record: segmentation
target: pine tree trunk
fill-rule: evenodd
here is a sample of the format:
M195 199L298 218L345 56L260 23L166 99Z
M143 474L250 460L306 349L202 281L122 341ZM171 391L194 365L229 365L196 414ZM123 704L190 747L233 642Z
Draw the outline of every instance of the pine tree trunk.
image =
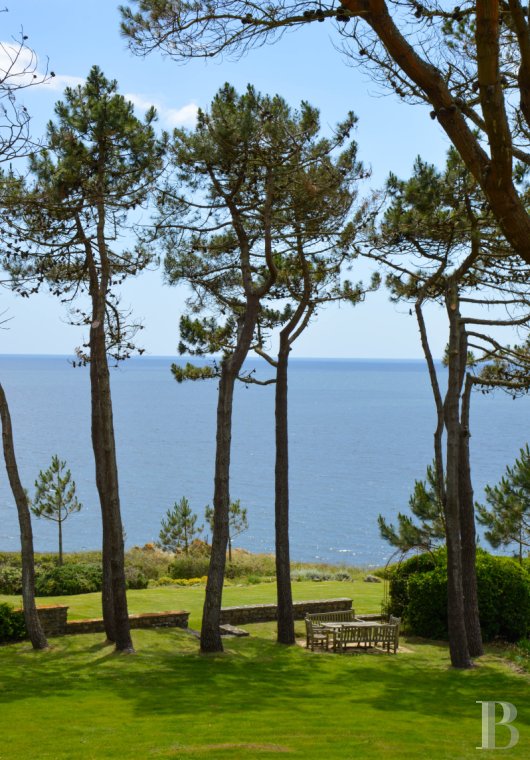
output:
M223 647L220 632L220 617L228 538L229 506L230 502L229 487L233 396L236 377L229 361L225 360L222 364L218 396L217 419L216 454L215 466L213 530L211 552L202 621L200 644L202 652L223 652Z
M63 547L62 526L61 511L59 510L58 530L59 552L59 566L63 566Z
M26 628L33 648L37 650L48 648L48 643L41 626L36 607L35 600L34 554L31 518L27 496L21 483L16 460L11 421L8 404L2 385L0 383L0 416L2 424L2 439L4 456L8 478L17 509L19 523L21 542L22 576L22 589L24 616Z
M280 338L280 347L277 364L275 398L276 443L275 482L275 520L276 562L278 619L277 638L279 643L290 645L295 643L294 619L290 570L289 525L289 491L288 434L288 372L289 342L287 336L282 334Z
M110 567L114 624L114 639L117 651L129 652L133 651L127 607L123 529L121 518L111 394L109 373L106 352L104 326L104 317L98 318L102 311L96 307L94 311L96 317L93 321L90 333L91 362L94 362L92 390L92 402L95 408L93 415L99 428L93 438L96 470L96 480L99 488L103 486L100 496L104 534L103 549L104 554L103 567L107 574Z
M240 319L236 347L232 355L225 357L221 364L221 373L218 392L214 494L213 503L214 509L211 552L201 628L200 647L202 652L222 652L223 648L220 632L221 607L229 529L230 490L229 486L230 472L233 398L235 383L251 344L257 319L259 304L259 297L251 295L247 297L245 315Z
M102 436L101 415L98 391L98 384L97 359L96 352L91 350L90 372L91 390L91 425L92 443L95 461L95 469L96 483L99 496L102 518L102 609L105 632L107 641L116 642L116 633L114 615L114 608L112 588L111 549L109 528L106 516L107 509L105 505L106 495L106 466L105 458L96 453L104 450Z
M465 625L470 657L477 657L483 655L483 648L479 614L477 581L476 572L476 533L474 513L474 505L470 463L470 447L469 414L472 383L470 377L466 376L465 390L462 396L461 415L459 485L459 498L462 556L463 589L464 597Z
M450 326L449 349L449 369L448 386L444 406L445 423L447 434L446 476L447 478L445 512L447 548L448 604L448 625L450 654L452 665L458 668L471 668L471 661L469 655L465 624L462 572L462 561L459 506L459 452L460 434L459 405L461 382L460 353L460 323L456 288L452 288L448 294L446 300Z
M109 530L106 519L105 519L102 526L102 608L105 631L107 642L116 642L116 631L114 609L111 559L112 553Z

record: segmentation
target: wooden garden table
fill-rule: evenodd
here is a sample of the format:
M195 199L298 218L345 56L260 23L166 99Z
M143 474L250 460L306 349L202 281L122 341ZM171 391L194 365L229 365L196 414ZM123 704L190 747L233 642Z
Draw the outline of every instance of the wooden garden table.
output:
M381 629L389 624L383 623L376 623L372 621L357 620L346 622L332 621L319 623L324 628L330 628L333 632L333 651L343 651L346 647L346 643L354 643L366 646L374 643L373 629Z

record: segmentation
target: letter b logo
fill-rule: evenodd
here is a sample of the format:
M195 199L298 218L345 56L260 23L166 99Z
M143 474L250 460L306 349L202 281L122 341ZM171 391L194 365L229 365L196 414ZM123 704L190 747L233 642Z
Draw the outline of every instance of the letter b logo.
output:
M509 749L514 747L518 743L519 737L519 731L512 724L517 716L517 709L512 703L501 701L477 701L477 704L482 704L482 745L476 749ZM510 738L508 743L500 746L496 745L496 726L504 726L509 732ZM496 705L501 705L503 712L502 718L496 722Z

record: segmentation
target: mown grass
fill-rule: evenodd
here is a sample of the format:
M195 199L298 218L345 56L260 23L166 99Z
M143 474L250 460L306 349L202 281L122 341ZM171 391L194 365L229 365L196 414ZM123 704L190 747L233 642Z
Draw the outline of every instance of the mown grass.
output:
M511 758L527 758L530 753L529 678L501 659L501 650L492 649L471 672L452 671L446 645L403 638L399 655L311 653L300 647L285 647L275 643L275 627L273 623L248 626L250 639L225 639L224 654L200 656L196 638L181 630L133 631L136 655L120 656L103 644L101 635L68 636L51 640L52 648L46 652L33 652L27 642L0 647L0 760L136 760L140 758L195 758L249 760L286 754L294 758L341 760L440 758L455 760L476 757L481 740L481 700L509 700L518 708L519 745L508 752ZM204 588L169 588L128 592L130 612L185 608L191 612L190 626L199 627ZM317 583L293 583L294 598L303 599L351 596L358 612L378 612L383 591L382 584L325 582ZM225 588L223 605L274 601L275 584ZM99 616L99 594L42 599L43 603L67 603L74 618ZM503 745L509 740L507 728L498 728L498 744ZM304 623L296 623L297 637L304 638Z
M178 587L173 586L141 590L130 590L127 594L130 614L168 610L186 610L190 612L190 626L197 629L200 625L205 587ZM354 599L354 608L360 612L380 612L383 593L383 584L374 584L359 582L330 582L297 582L292 584L294 600L300 600L345 597ZM276 584L271 582L247 586L227 586L223 593L223 606L233 606L242 604L265 603L276 602ZM68 618L73 619L101 617L101 595L96 593L64 597L44 597L36 600L41 605L64 604L69 605ZM21 603L21 597L0 595L0 602L8 602L18 607Z

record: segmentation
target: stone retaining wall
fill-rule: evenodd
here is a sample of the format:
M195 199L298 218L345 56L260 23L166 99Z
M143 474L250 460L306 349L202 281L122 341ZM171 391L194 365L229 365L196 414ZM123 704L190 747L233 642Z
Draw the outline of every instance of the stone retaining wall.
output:
M129 620L131 629L141 629L165 627L172 627L187 628L188 624L189 612L181 611L168 611L164 612L135 614L129 616ZM87 619L71 621L66 624L66 633L70 634L85 633L95 633L104 632L104 628L103 619Z
M100 633L105 631L102 618L67 621L68 606L49 606L36 608L46 636L55 636L67 634L90 633ZM257 604L233 607L224 607L221 611L221 625L236 625L264 622L269 622L277 620L277 604ZM129 616L131 629L167 627L188 628L189 611L167 611L165 612L136 614ZM352 598L338 598L336 599L302 601L293 603L295 620L301 620L309 613L339 611L344 611L352 609Z
M259 604L234 607L225 607L221 609L221 624L237 625L261 622L268 622L277 620L277 604ZM344 611L352 609L352 598L338 598L327 600L312 600L293 603L295 620L301 620L309 613L339 611Z
M42 628L45 636L55 636L64 635L66 631L68 606L56 605L50 605L48 606L41 606L37 607L37 611Z

